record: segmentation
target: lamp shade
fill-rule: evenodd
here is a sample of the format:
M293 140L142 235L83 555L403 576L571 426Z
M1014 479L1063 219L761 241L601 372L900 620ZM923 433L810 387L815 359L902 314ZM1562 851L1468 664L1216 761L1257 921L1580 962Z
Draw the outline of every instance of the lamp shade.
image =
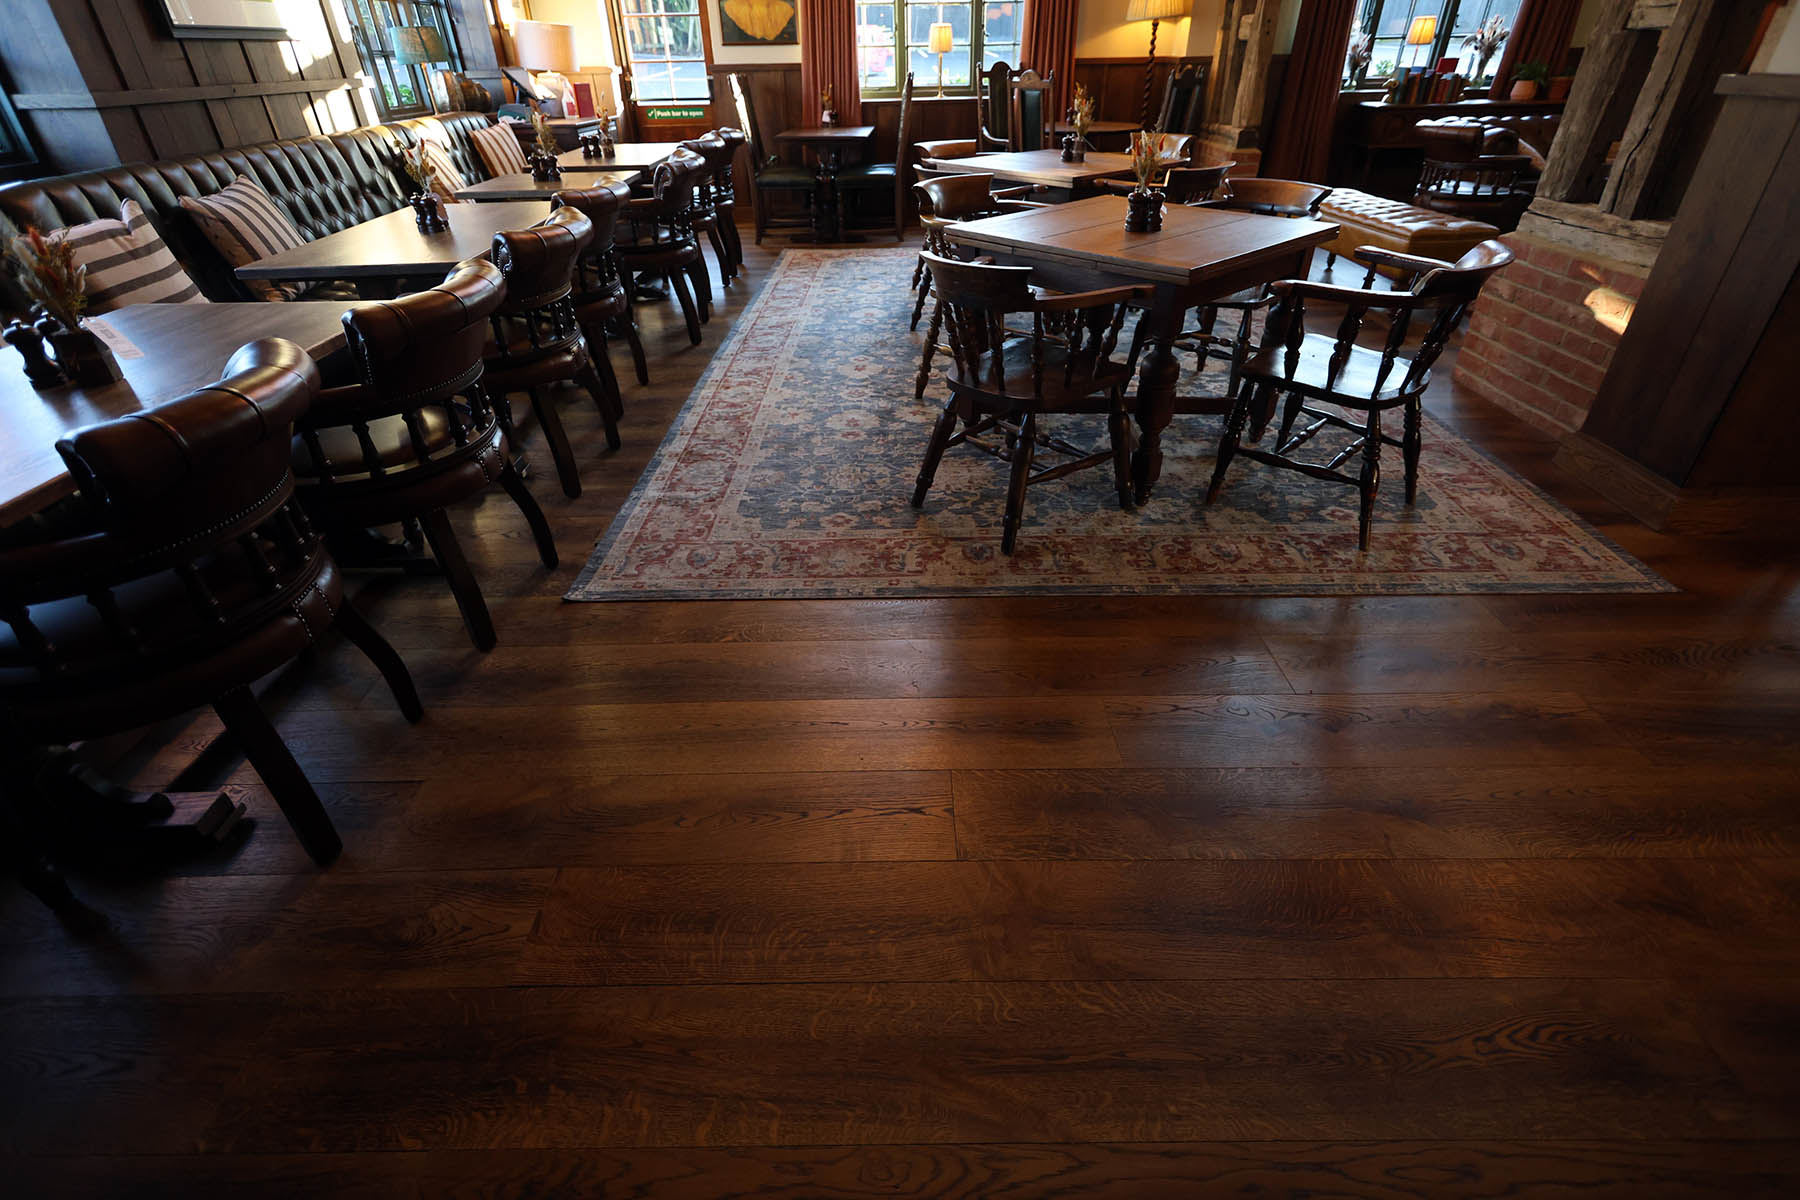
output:
M1406 45L1430 45L1435 41L1437 32L1437 17L1433 15L1416 16L1410 25L1406 39Z
M1126 21L1167 20L1189 16L1191 0L1128 0L1125 17Z
M514 50L519 65L535 71L568 72L578 70L574 27L566 24L520 20L513 29Z
M951 24L947 22L938 22L932 24L929 29L928 52L935 54L949 54L953 48L953 30Z
M433 26L393 26L388 31L393 46L395 62L399 65L413 66L448 61L449 54L440 30Z

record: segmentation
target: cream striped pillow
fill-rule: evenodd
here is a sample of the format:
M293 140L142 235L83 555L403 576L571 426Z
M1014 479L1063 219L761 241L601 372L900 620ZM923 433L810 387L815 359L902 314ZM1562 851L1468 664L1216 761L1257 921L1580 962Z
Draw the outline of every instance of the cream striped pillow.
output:
M526 172L529 168L523 149L515 133L506 124L496 124L472 133L471 138L490 175L495 177Z
M447 203L457 201L456 193L469 185L457 169L447 149L436 141L428 139L424 143L424 155L431 169L433 190Z
M119 220L100 219L53 232L50 239L71 244L77 262L86 267L87 312L99 315L133 303L207 303L195 283L175 258L136 201L124 200Z
M208 197L181 197L180 204L190 213L208 239L233 268L303 245L305 239L255 180L239 175L229 186ZM311 288L311 284L249 280L243 282L260 299L275 301L293 300Z

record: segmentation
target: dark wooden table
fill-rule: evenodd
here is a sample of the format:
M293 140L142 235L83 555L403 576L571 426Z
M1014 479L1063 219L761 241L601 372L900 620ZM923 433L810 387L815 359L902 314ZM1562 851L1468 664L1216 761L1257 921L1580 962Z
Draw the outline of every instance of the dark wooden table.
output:
M1064 162L1060 150L1047 150L993 153L954 159L924 159L925 165L946 170L991 172L1001 181L1038 185L1048 190L1033 198L1064 202L1095 190L1095 181L1104 178L1131 177L1132 161L1130 155L1093 151L1087 152L1083 162Z
M1166 206L1163 230L1153 233L1126 233L1127 199L1111 195L954 225L947 232L956 243L993 255L998 262L1033 266L1036 281L1071 291L1131 284L1150 284L1155 290L1146 312L1136 414L1142 437L1132 462L1137 501L1146 502L1161 469L1160 437L1175 413L1225 413L1229 399L1177 396L1178 368L1172 350L1188 312L1208 300L1275 279L1307 276L1313 249L1337 235L1337 224L1176 205Z
M599 172L625 170L648 171L672 155L679 146L678 142L641 142L637 143L615 143L613 156L603 158L588 158L580 148L559 154L556 161L564 172Z
M384 298L394 294L399 280L412 277L441 276L462 261L488 253L495 232L529 228L549 214L546 200L446 205L448 231L433 233L419 231L411 208L404 208L236 269L237 277L276 280L352 280L366 298Z
M144 353L138 358L118 358L124 381L99 388L59 387L38 392L25 378L20 356L12 348L0 349L0 525L14 523L73 493L76 487L56 450L55 441L78 428L163 403L217 380L231 354L244 344L263 337L283 337L300 345L315 358L322 358L345 345L341 317L346 305L333 301L302 301L289 303L151 304L128 306L101 317Z
M585 172L565 171L563 178L551 181L537 181L528 173L503 175L472 185L457 192L457 199L480 203L539 200L546 201L558 191L602 186L613 183L633 184L642 172L633 169Z
M801 127L784 130L777 135L778 141L796 145L813 152L818 162L817 191L813 212L813 239L821 243L847 240L838 218L836 180L845 150L866 146L875 131L872 125Z

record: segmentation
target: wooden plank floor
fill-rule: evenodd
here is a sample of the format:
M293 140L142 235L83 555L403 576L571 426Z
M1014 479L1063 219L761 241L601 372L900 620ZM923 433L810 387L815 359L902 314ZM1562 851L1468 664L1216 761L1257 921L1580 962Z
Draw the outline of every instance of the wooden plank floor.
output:
M341 644L268 684L281 728L334 811L348 849L330 871L313 869L207 715L162 726L125 760L145 783L239 788L263 823L237 855L145 881L78 880L113 927L77 941L11 884L0 885L0 1165L12 1196L1117 1196L1778 1196L1800 1191L1800 572L1774 545L1680 538L1644 530L1550 465L1551 441L1440 380L1433 412L1580 512L1683 589L1674 595L1373 598L1081 598L564 605L560 599L773 256L752 250L749 279L724 291L700 349L661 308L644 311L655 385L628 388L623 450L609 455L586 402L564 405L588 489L578 502L532 480L558 532L563 568L544 573L517 512L496 496L456 512L501 635L491 655L470 650L449 595L432 579L360 578L359 602L413 666L429 715L407 727L362 658Z

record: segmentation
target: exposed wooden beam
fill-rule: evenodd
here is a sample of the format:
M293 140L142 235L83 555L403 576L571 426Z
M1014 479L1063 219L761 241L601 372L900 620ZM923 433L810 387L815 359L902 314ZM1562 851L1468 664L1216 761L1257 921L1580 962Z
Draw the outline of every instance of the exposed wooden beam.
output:
M272 95L328 92L360 89L371 86L373 81L365 76L316 79L297 79L263 82L243 82L197 86L93 92L39 93L20 93L10 97L16 110L106 109L257 97Z

